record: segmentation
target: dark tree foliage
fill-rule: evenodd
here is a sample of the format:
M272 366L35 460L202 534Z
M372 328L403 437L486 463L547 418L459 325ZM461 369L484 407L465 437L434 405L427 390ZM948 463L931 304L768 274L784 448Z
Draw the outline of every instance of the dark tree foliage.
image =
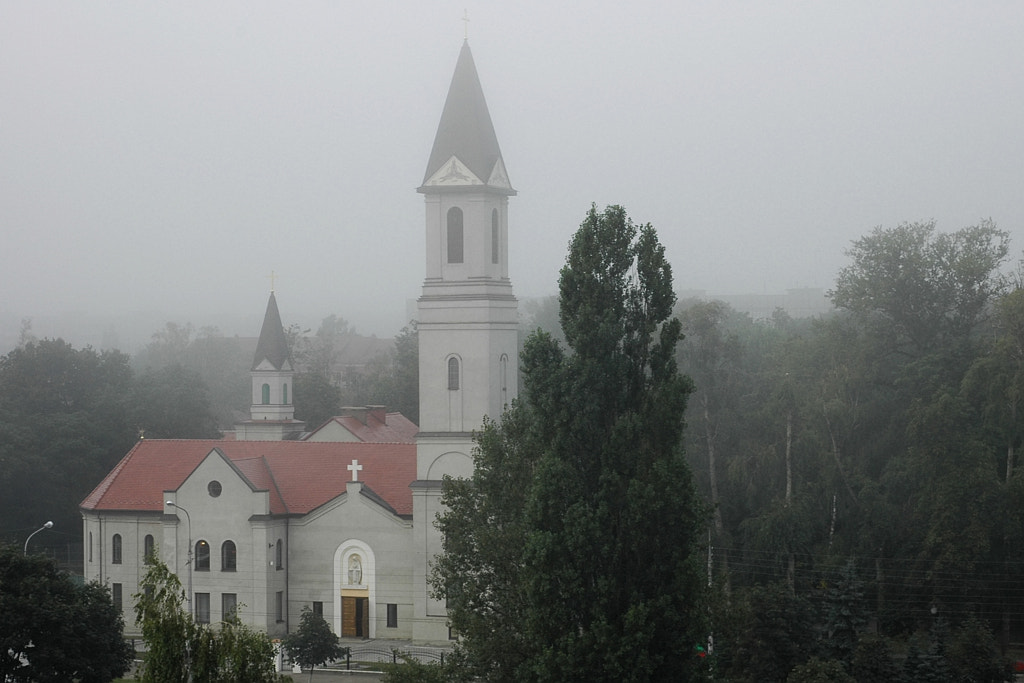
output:
M459 662L470 675L491 681L529 680L528 672L520 669L528 665L530 646L523 626L528 616L527 588L523 580L523 551L529 535L525 517L526 505L539 449L531 442L532 421L527 405L516 402L499 423L487 419L477 437L478 447L474 453L475 470L472 479L446 479L443 501L449 510L437 520L444 539L444 552L436 560L433 583L440 596L447 598L449 617L453 630L460 635Z
M46 339L16 349L0 359L0 514L2 533L13 540L21 540L48 519L55 522L54 531L37 539L42 546L58 538L57 533L72 533L76 541L80 527L78 504L126 452L138 436L129 416L128 403L133 380L127 357L117 352L97 352L90 348L76 350L64 341Z
M174 366L135 377L126 356L116 351L97 352L91 348L76 349L62 340L30 341L0 359L0 534L18 541L47 520L55 521L54 531L37 539L42 546L58 541L80 541L81 520L78 505L129 450L142 433L151 437L176 438L217 437L203 380L193 371Z
M864 583L858 579L855 565L852 560L845 565L836 578L826 589L823 601L823 618L825 630L825 644L828 656L849 666L852 661L860 634L864 630L868 620L864 598Z
M733 651L729 658L729 672L732 677L746 681L784 681L792 669L814 655L813 610L806 599L792 593L784 583L775 583L750 590L744 602L737 605L737 609L743 610L746 617L745 627L733 637Z
M134 654L129 643L123 639L123 617L114 606L108 589L95 583L78 586L48 558L37 555L24 555L21 546L2 546L0 550L0 678L9 681L31 681L60 683L75 680L85 683L105 683L125 674Z
M675 300L670 269L652 226L635 226L620 206L599 212L593 207L572 241L560 282L560 317L568 351L543 332L528 339L522 357L526 405L515 408L500 426L489 425L479 443L478 476L468 482L446 482L445 499L450 510L440 520L447 537L436 583L449 602L452 622L475 665L494 668L477 672L486 680L615 681L686 680L703 668L694 648L706 640L704 581L697 549L705 530L706 514L696 498L682 447L683 415L692 384L677 371L673 353L681 335L679 320L670 317ZM498 658L493 648L504 637L511 636L513 653Z
M287 636L282 643L291 660L297 663L303 668L308 668L311 682L315 667L340 659L348 653L348 648L341 646L337 637L331 630L324 618L315 614L307 605L301 612L299 627L296 632Z
M901 674L889 643L885 638L870 635L859 638L850 669L854 677L858 683L890 683L901 680Z
M344 400L348 401L347 405L385 405L391 410L399 412L412 422L418 424L419 414L419 388L418 333L414 322L400 330L394 341L394 347L388 354L377 357L363 371L353 377L346 388Z
M312 430L339 414L342 403L342 393L340 388L323 375L313 372L301 372L295 374L293 379L294 395L294 405L296 418L305 421L307 428Z
M946 657L958 681L970 681L974 683L998 683L1015 680L1010 662L1000 654L991 629L987 625L975 618L970 618L958 627L946 651Z
M201 376L195 371L175 363L156 370L147 371L136 379L131 401L136 425L146 438L179 439L207 439L220 437L220 431L210 406L207 387Z
M823 660L817 657L811 657L806 663L796 666L790 673L786 679L786 683L858 683L855 679L845 671L842 663L836 660Z

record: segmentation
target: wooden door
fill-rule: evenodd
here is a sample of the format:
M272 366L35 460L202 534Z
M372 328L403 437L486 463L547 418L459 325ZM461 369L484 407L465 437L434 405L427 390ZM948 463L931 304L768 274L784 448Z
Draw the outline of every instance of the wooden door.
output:
M342 637L357 637L364 638L369 637L369 611L368 598L342 596Z

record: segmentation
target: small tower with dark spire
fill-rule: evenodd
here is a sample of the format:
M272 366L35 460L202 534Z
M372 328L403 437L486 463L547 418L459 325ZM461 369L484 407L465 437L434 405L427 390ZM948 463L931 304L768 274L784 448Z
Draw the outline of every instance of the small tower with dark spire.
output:
M294 419L293 391L294 369L274 292L271 291L258 343L250 373L252 382L252 400L249 420L236 425L236 438L240 440L282 440L296 437L304 428L304 423Z

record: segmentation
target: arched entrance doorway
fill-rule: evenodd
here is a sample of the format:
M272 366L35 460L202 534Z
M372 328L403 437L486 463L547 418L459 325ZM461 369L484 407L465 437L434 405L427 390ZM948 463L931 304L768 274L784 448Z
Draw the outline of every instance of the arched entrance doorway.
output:
M334 558L335 609L334 632L343 637L371 638L375 637L376 626L375 609L375 560L373 552L367 544L355 539L350 539L339 545Z

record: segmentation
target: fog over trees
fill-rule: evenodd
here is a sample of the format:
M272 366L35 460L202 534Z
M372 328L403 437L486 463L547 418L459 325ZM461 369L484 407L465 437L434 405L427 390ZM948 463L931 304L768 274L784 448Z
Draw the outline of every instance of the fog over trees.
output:
M781 311L759 320L710 299L683 299L673 306L683 333L673 359L694 384L686 407L685 454L708 515L703 528L712 588L707 615L716 646L709 659L718 674L740 679L757 669L765 680L782 680L798 664L805 673L834 660L855 676L880 662L865 651L907 653L894 667L968 666L974 642L993 657L1024 634L1024 480L1020 463L1024 377L1024 285L1007 232L988 221L946 233L930 221L875 228L853 242L829 294L838 309L815 318L795 318ZM248 407L251 352L244 340L169 322L136 357L36 337L26 325L19 346L0 358L0 536L18 543L51 518L56 526L33 538L33 545L73 567L80 561L78 503L139 438L210 437ZM331 352L356 337L347 322L332 314L316 332L293 328L293 352L302 371L295 397L311 415L328 416L347 404L384 403L416 416L416 328L408 327L357 367L332 367ZM549 298L523 306L523 339L536 327L545 328L544 344L529 344L525 401L547 400L543 382L561 371L530 371L559 344L597 344L599 325L565 326L567 312ZM499 427L492 421L480 437L484 452L529 433L515 413ZM568 485L565 475L547 478Z

